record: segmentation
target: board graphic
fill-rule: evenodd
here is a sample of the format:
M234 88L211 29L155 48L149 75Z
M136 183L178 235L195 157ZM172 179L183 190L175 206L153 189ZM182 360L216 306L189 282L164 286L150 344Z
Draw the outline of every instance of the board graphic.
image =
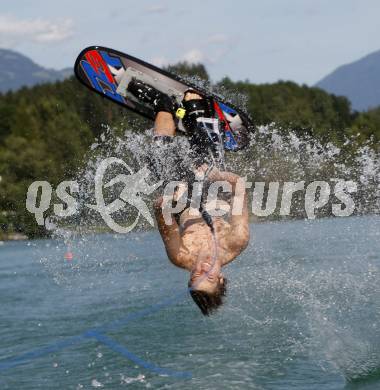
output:
M87 87L107 98L147 118L154 120L155 114L152 107L141 102L126 90L129 83L134 77L173 97L180 106L185 93L189 88L197 91L201 94L213 97L215 111L222 125L224 148L230 151L239 150L246 146L248 134L254 128L248 115L221 97L211 93L177 76L136 58L109 48L97 46L92 46L83 50L77 58L74 69L76 77ZM178 130L186 132L179 117Z

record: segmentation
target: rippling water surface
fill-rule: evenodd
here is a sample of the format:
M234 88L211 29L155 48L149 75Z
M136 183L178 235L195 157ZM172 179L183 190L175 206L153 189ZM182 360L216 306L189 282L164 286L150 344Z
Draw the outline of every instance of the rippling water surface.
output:
M31 242L5 243L0 249L0 389L120 389L124 388L201 389L380 389L380 218L375 216L258 224L251 225L252 238L247 251L225 270L230 281L228 299L224 308L215 317L203 318L186 293L187 274L169 264L157 232L133 233L124 236L104 235L91 236L72 242L73 261L64 260L65 246L59 241L47 240ZM96 335L87 332L95 329L100 333ZM191 377L180 376L189 372Z

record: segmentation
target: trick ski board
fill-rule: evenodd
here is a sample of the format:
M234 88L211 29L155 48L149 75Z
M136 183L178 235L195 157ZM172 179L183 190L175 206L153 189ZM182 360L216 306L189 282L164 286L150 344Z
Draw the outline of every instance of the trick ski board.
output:
M147 118L154 120L155 114L152 107L141 102L127 91L128 84L133 77L148 84L172 97L181 105L185 92L190 89L197 91L202 95L213 97L215 111L222 125L225 150L240 150L246 145L249 131L253 127L247 114L242 111L221 97L203 89L177 76L136 58L109 48L97 46L92 46L83 50L79 55L75 63L75 75L85 86L107 98ZM178 130L186 131L179 117Z

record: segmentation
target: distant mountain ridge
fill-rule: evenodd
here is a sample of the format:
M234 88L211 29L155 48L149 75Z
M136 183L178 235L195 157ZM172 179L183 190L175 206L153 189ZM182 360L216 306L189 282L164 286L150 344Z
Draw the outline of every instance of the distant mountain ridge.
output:
M351 101L353 110L362 111L380 106L380 50L351 63L339 67L331 73L314 85L334 95L346 96ZM0 49L0 92L6 92L10 90L16 90L24 86L28 86L61 80L69 77L74 73L70 67L62 70L47 69L37 64L24 55L9 49Z
M358 111L362 111L380 106L380 50L364 57L354 62L341 66L317 83L316 86L336 95L342 95L347 97L352 103L352 108Z
M73 73L72 69L68 68L59 71L45 68L35 63L27 57L17 52L6 49L0 49L0 92L6 92L10 90L16 90L24 86L32 86L38 84L60 80L70 77Z

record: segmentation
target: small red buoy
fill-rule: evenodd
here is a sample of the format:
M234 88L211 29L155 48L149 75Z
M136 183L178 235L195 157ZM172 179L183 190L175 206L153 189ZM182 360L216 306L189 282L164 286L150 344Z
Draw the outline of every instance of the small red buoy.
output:
M68 261L72 261L73 259L73 253L69 251L65 253L64 258Z

